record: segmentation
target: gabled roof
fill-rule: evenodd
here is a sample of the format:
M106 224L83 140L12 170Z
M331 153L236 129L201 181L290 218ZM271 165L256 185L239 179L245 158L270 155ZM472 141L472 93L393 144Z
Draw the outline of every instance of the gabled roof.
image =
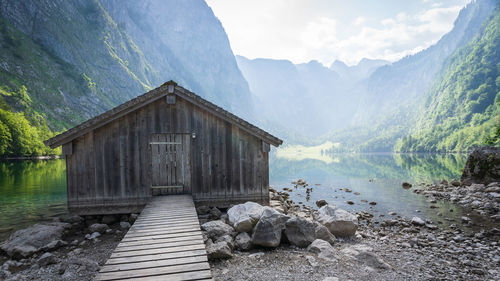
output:
M253 125L231 113L223 109L178 85L173 81L169 81L157 88L150 91L97 116L82 123L50 139L44 141L45 145L55 148L71 141L95 129L105 125L129 113L161 98L169 94L174 94L191 103L209 112L214 115L227 121L237 126L241 129L277 147L282 144L282 140Z

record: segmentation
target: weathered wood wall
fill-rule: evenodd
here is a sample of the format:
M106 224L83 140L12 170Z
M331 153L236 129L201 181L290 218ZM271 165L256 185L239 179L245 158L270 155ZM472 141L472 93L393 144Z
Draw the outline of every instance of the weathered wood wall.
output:
M267 146L258 138L178 97L175 104L167 104L167 100L163 97L128 114L88 133L72 141L71 154L67 155L68 206L71 211L81 214L93 214L138 212L152 195L151 184L151 156L150 135L157 133L194 133L196 137L190 141L191 150L190 185L177 193L191 193L196 203L225 207L230 204L251 200L266 204L269 198L268 187L269 183Z

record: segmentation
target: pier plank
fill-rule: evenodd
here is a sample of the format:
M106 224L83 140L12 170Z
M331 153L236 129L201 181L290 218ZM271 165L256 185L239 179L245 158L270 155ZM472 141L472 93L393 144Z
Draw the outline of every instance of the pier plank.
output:
M148 204L111 255L94 280L212 280L212 277L201 232L200 227L192 197L188 195L155 196Z

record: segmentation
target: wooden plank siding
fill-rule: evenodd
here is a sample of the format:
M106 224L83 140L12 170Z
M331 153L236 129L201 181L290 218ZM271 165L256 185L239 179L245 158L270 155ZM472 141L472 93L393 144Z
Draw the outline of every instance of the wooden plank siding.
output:
M166 98L158 99L124 115L73 140L72 145L72 154L66 155L67 162L68 206L70 211L81 214L105 214L139 212L152 196L152 174L151 137L154 136L163 142L189 141L189 154L183 163L190 166L186 171L183 189L169 191L168 194L191 194L196 203L227 208L231 204L251 200L268 205L268 152L262 149L262 139L178 96L173 104L167 104ZM179 156L174 146L171 151L166 151L168 146L161 146L160 158L168 155ZM175 165L182 165L182 158L174 158ZM173 178L182 175L171 174Z

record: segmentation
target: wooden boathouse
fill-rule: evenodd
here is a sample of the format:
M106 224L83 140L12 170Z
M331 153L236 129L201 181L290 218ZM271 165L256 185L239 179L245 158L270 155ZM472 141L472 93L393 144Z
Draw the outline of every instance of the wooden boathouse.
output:
M172 80L161 86L93 118L44 142L52 148L61 146L66 159L68 207L70 212L82 215L131 213L140 211L154 195L190 194L195 203L226 208L232 204L248 201L253 201L268 205L269 201L269 187L268 156L270 145L279 146L283 141L178 85Z

